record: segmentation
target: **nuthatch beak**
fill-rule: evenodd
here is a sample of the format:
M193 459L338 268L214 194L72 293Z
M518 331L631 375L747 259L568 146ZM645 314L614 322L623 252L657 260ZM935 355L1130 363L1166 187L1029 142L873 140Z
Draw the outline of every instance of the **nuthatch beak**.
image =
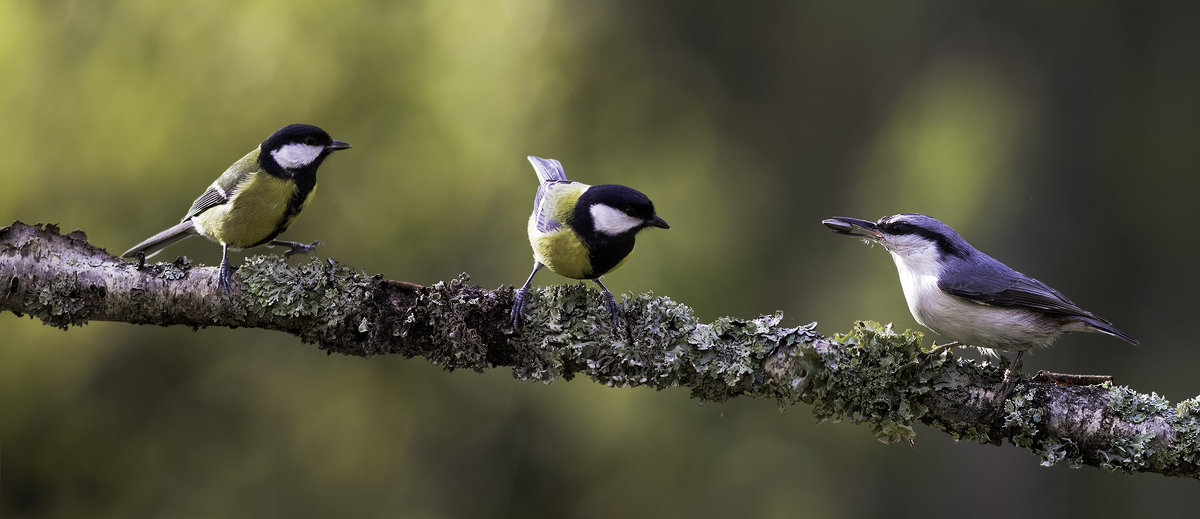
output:
M822 221L823 224L832 230L841 234L857 236L873 240L878 240L882 238L882 234L874 222L848 217L834 217Z

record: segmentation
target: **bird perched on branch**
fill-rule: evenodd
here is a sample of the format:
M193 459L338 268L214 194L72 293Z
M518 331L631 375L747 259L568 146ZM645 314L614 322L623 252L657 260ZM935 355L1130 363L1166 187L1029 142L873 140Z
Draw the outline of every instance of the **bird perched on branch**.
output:
M1081 308L1048 285L1014 270L971 246L950 227L938 220L922 214L900 214L882 218L876 222L844 217L828 218L821 223L838 233L863 238L869 243L878 243L889 251L895 262L909 310L918 323L955 342L977 347L991 355L998 355L995 350L1017 352L1011 370L1019 371L1023 354L1033 348L1048 346L1066 332L1094 332L1116 337L1135 345L1139 342L1107 321Z
M333 139L319 127L302 124L291 124L276 131L256 148L229 167L192 205L180 223L145 240L124 253L122 257L150 257L172 244L194 235L202 235L222 245L218 284L227 294L232 270L227 257L229 249L243 249L261 245L290 247L285 255L310 252L318 243L306 244L275 239L307 205L315 188L317 169L331 152L350 148L350 144Z
M648 227L669 228L668 223L658 216L650 199L640 191L621 185L590 185L568 180L558 160L527 156L540 181L527 229L534 256L533 270L524 284L516 293L511 315L513 325L518 327L525 305L525 296L535 274L544 266L565 277L576 279L590 279L600 287L606 306L615 324L619 326L619 311L614 297L598 278L623 264L634 247L636 233Z

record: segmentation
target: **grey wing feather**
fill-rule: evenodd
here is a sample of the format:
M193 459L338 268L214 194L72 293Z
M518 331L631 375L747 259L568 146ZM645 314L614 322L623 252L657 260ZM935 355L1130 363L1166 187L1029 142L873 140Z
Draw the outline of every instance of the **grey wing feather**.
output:
M194 202L183 219L186 220L198 215L208 209L229 202L229 197L222 193L217 185L212 185L198 198Z
M534 206L534 213L536 216L538 232L546 233L554 231L562 227L562 224L554 218L554 209L553 204L548 203L553 190L557 187L573 183L569 181L563 182L550 182L539 185L535 199Z
M560 229L562 224L554 219L554 209L553 204L548 203L555 187L574 183L567 178L560 162L554 159L547 159L531 155L526 157L534 168L540 183L535 197L534 208L534 214L536 218L538 231L545 233Z
M1022 308L1055 314L1094 317L1091 313L1079 307L1056 290L1037 280L1019 273L988 257L986 261L970 270L975 274L968 276L952 274L955 269L948 269L939 278L938 287L945 292L978 303L1003 307Z
M228 168L218 179L214 181L202 195L196 199L187 213L182 220L186 220L202 213L211 208L228 202L235 194L244 182L251 174L260 169L257 161L260 151L256 148L244 156Z
M939 278L938 287L947 293L981 304L1038 311L1081 322L1095 330L1121 339L1136 345L1139 341L1124 332L1113 327L1112 323L1079 307L1056 290L1037 280L1026 276L979 252L974 259L978 262L970 269L946 269ZM965 271L974 273L969 276L953 273Z
M540 183L544 184L548 182L568 180L560 162L554 159L547 159L529 155L527 158L534 168Z

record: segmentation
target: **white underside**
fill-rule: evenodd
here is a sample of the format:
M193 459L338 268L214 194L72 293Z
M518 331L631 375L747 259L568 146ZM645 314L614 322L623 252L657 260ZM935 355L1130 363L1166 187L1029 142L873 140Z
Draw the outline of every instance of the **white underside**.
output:
M1022 351L1049 344L1063 332L1057 325L1049 326L1039 314L1025 310L997 307L973 302L944 292L938 288L937 282L940 271L936 250L926 252L922 251L902 256L892 253L910 312L918 323L951 340L977 347L1008 351Z

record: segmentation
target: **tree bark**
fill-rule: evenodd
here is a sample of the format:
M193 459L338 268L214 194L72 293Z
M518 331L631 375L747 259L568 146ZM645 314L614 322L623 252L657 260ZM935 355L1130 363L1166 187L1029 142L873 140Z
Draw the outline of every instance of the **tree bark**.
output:
M1038 454L1045 466L1061 462L1127 472L1149 472L1200 479L1200 396L1172 405L1161 397L1110 384L1073 386L1034 381L1018 374L1004 398L998 396L1004 371L999 367L922 351L917 332L896 333L875 323L859 322L848 334L826 338L814 331L815 325L781 327L782 313L749 319L727 317L700 324L691 309L666 297L636 295L621 305L630 328L615 330L598 294L578 283L531 290L522 329L514 330L508 321L513 288L484 289L468 283L467 275L427 287L365 275L330 260L310 260L293 266L276 256L251 257L237 270L230 295L217 288L217 268L193 266L186 258L158 264L122 260L89 243L81 230L62 235L56 227L16 223L0 229L0 308L63 329L95 320L162 325L250 327L282 331L332 352L362 356L393 354L424 358L449 370L511 366L516 379L549 381L581 374L609 386L687 387L701 401L724 401L738 396L775 398L781 405L810 404L816 418L869 424L881 442L912 441L917 420L962 440L998 444L1005 440Z

